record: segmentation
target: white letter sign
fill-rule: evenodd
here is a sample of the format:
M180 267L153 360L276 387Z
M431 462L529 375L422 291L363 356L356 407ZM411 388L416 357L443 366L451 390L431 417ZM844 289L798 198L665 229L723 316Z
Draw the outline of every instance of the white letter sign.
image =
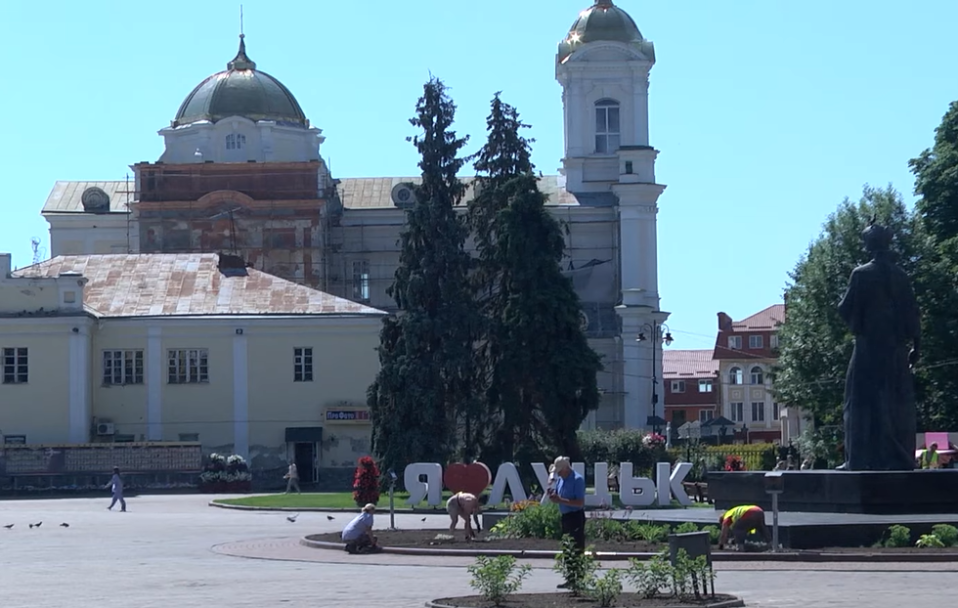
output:
M500 465L497 471L490 495L488 504L493 505L497 505L502 503L506 485L508 486L514 502L524 501L527 497L525 492L515 464L506 462Z
M414 506L419 504L425 497L429 506L439 506L442 501L442 466L435 463L414 463L407 466L404 472L404 485L410 495L407 503ZM426 483L420 480L421 475L426 477Z
M631 462L620 463L620 500L624 506L641 507L645 507L654 504L656 496L655 486L651 479L633 477L633 466Z

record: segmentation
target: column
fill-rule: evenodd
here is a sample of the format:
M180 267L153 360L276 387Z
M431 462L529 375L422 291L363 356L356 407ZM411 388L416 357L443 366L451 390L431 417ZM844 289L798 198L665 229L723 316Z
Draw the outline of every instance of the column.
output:
M165 362L162 350L162 331L160 327L151 327L147 328L146 370L147 410L147 431L146 436L149 441L163 441L162 403L163 385L163 378L162 373Z
M633 101L634 105L633 114L634 128L633 132L635 140L633 145L641 146L645 146L649 145L649 127L648 98L649 76L648 71L637 71L633 73Z
M90 386L91 371L90 358L90 328L84 324L72 327L70 331L68 347L69 355L69 442L74 443L88 443L90 439L90 428L92 421Z
M234 452L248 459L249 447L248 360L248 352L247 339L244 328L237 328L233 340L233 408L234 430Z

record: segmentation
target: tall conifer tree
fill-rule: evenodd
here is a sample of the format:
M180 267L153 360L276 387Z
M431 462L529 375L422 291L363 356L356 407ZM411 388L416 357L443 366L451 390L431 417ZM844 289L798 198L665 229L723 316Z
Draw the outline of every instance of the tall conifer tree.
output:
M602 369L599 356L591 349L580 326L581 310L579 299L570 280L561 273L560 264L566 252L562 225L546 210L547 197L539 191L530 152L531 141L522 136L521 131L529 126L522 123L515 108L503 102L498 94L493 98L487 123L488 141L476 157L477 195L470 205L469 219L474 232L479 259L474 282L484 323L478 361L485 373L487 404L491 411L495 440L490 449L492 459L528 461L546 452L579 456L576 433L586 415L599 404L596 374Z
M373 421L373 449L383 469L401 471L407 464L418 461L448 463L457 449L461 414L474 397L473 341L476 316L469 287L470 257L463 247L469 230L455 209L461 202L465 189L457 174L465 162L458 154L468 140L458 137L452 127L456 108L441 81L432 78L425 86L412 122L422 132L411 140L421 154L422 183L414 187L416 199L406 218L406 225L401 234L400 264L388 293L395 301L400 313L384 320L380 350L381 371L367 393Z

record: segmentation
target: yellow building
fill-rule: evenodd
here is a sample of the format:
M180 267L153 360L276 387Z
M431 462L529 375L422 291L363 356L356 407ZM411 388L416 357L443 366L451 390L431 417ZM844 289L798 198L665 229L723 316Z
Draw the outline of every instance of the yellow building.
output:
M287 459L296 459L303 481L318 480L320 469L353 468L357 457L368 451L370 427L364 396L379 367L377 351L382 311L305 287L247 267L240 258L219 254L84 255L60 256L34 266L11 272L11 256L0 254L0 433L7 441L34 444L128 441L200 441L205 450L248 456L254 469L281 468Z

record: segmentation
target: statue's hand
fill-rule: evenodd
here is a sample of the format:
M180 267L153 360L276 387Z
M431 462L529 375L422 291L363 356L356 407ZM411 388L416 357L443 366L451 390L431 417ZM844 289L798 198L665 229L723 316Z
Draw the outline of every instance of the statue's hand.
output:
M915 366L920 358L920 353L919 349L915 348L910 351L908 359L911 367Z

